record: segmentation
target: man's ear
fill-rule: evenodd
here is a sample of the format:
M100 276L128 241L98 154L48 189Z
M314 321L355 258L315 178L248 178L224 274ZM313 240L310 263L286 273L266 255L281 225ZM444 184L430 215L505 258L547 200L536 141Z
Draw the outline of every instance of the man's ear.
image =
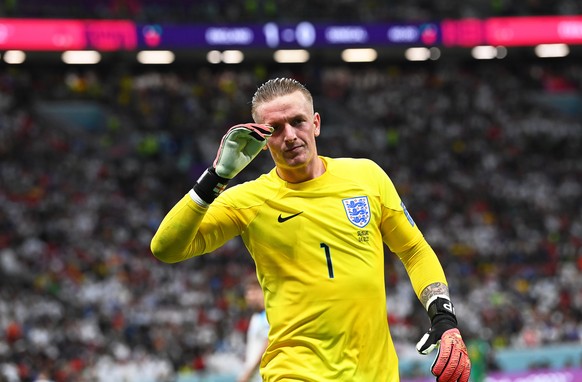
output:
M320 114L316 112L314 115L314 122L313 120L314 126L314 136L317 137L320 135L321 119Z

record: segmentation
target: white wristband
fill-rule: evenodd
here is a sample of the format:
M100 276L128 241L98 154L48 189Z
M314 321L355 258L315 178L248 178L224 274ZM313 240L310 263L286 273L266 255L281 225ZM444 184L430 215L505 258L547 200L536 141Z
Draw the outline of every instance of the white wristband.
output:
M210 207L209 206L209 204L202 199L200 197L192 188L189 192L189 195L193 201L201 207L206 208Z
M430 304L438 298L442 298L448 300L446 301L450 301L450 297L446 295L442 294L438 294L438 295L431 296L425 305L425 310L427 310L428 311Z

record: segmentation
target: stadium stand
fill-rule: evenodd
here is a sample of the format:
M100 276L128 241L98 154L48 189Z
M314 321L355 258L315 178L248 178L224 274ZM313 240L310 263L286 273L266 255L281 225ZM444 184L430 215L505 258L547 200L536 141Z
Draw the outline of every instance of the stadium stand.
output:
M357 20L361 22L416 21L439 20L449 18L509 16L573 15L582 13L582 6L579 2L568 0L545 1L537 0L522 1L518 0L469 0L461 2L448 1L434 2L423 0L406 1L350 0L333 1L319 0L240 0L234 1L200 0L187 2L180 0L111 0L107 2L58 0L47 2L38 0L7 1L0 4L0 13L12 17L107 19L127 18L141 22L215 23L277 20L294 22L302 20L340 22Z
M493 353L509 348L531 348L582 341L582 160L581 98L582 70L575 62L493 62L479 64L332 66L317 69L308 65L289 69L252 67L134 72L122 70L66 69L49 71L0 68L0 324L0 374L8 381L123 381L173 381L184 375L203 377L213 373L235 373L243 348L247 317L239 281L254 268L250 258L238 240L212 254L177 265L158 264L149 251L149 240L167 208L192 186L193 176L212 161L220 137L230 125L249 119L248 100L257 85L270 76L289 75L311 84L323 122L321 141L322 154L373 158L387 170L429 241L443 259L465 336L487 342ZM388 254L386 264L389 318L392 332L404 359L426 326L426 315L418 304L398 262ZM271 168L270 158L265 154L240 175L241 182ZM488 368L500 368L488 357Z
M90 69L0 66L0 382L167 382L232 381L242 356L247 319L240 282L254 267L242 244L236 240L214 253L177 265L160 264L151 255L148 243L164 212L190 188L195 176L212 161L220 138L228 126L249 119L249 96L266 77L290 74L313 89L323 121L321 140L322 154L373 158L388 171L418 224L443 260L466 338L484 348L482 362L487 370L540 369L562 360L561 367L581 367L582 317L582 69L575 60L531 61L451 62L401 65L256 67L205 67L135 70L123 66ZM576 1L505 0L450 2L406 1L241 0L237 1L113 0L108 2L53 0L0 2L1 17L133 19L138 22L213 23L266 21L274 17L291 22L300 20L362 22L413 21L469 17L582 14L582 5ZM389 254L386 259L389 319L403 366L403 377L425 376L429 369L416 363L413 346L428 322L397 261ZM251 164L235 181L242 182L272 167L267 154Z

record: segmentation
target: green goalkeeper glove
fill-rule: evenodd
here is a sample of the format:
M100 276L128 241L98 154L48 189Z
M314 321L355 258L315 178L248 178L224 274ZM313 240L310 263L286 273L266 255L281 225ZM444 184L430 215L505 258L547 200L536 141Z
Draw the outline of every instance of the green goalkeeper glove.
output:
M431 322L431 327L427 333L426 332L416 346L418 352L425 355L438 348L437 355L431 367L431 373L437 377L437 382L468 382L471 368L471 364L466 347L457 327L457 321L452 303L446 296L438 296L435 300L429 303L428 312Z
M268 125L249 123L231 127L223 137L215 160L213 166L217 175L223 178L232 179L253 160L266 145L266 138L272 135L273 128Z
M225 189L229 180L233 178L249 164L265 147L267 143L267 138L271 136L273 129L271 126L253 123L249 123L232 126L222 138L218 152L212 167L206 170L198 180L194 186L190 195L197 202L202 205L207 205L213 202L216 197Z

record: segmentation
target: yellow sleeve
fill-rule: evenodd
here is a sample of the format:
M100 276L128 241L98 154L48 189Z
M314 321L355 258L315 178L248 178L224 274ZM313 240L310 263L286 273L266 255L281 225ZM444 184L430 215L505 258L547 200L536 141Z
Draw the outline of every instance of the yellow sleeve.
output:
M406 209L389 177L382 185L382 222L381 227L383 240L390 250L398 256L404 265L416 294L420 298L420 293L429 285L436 282L447 284L446 278L441 264L436 254L424 237L422 233Z
M402 262L408 274L415 292L419 298L422 291L431 284L438 282L448 285L442 266L436 254L423 236L415 245L408 249L401 252L396 253Z
M151 242L151 250L154 256L165 263L175 263L212 251L221 246L229 240L240 233L238 227L226 212L224 206L216 201L207 209L194 202L187 193L168 213L162 221Z

